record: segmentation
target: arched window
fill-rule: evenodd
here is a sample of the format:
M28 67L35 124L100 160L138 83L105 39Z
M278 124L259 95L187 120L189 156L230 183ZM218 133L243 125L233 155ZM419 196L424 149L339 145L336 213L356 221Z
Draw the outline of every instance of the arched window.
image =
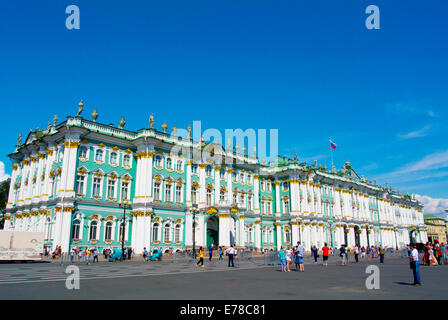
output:
M157 155L154 159L154 165L157 167L161 167L161 156Z
M85 159L87 158L87 148L85 147L81 147L79 153L79 157Z
M93 178L92 195L93 197L97 198L101 197L101 183L102 179L99 177L95 177Z
M167 222L167 224L165 224L164 229L164 241L165 243L170 242L171 237L170 232L170 226Z
M223 203L225 202L225 194L226 194L224 190L221 190L220 193L220 202Z
M175 202L177 203L181 203L182 201L182 186L178 185L176 185L176 189L175 196L176 197Z
M225 179L225 169L220 169L220 177L221 179Z
M159 224L157 223L156 222L153 226L153 242L158 241L159 233Z
M96 221L92 221L90 225L89 240L97 240L97 223Z
M197 164L192 164L191 168L192 172L193 173L197 173L198 164L197 166Z
M46 240L50 239L50 235L51 227L50 229L51 224L51 220L49 217L46 219L45 226L45 238Z
M172 184L168 183L166 183L165 186L165 202L171 202L172 200L171 201L172 189Z
M130 167L130 157L129 155L125 155L123 158L123 166L128 167Z
M193 204L197 204L197 187L192 187L191 190L191 196L192 202Z
M285 233L285 237L284 242L289 243L291 239L290 232L290 230L288 229L286 229L284 235Z
M103 151L99 149L96 152L95 157L95 161L101 162L102 160L103 162Z
M111 223L110 221L106 223L105 230L105 241L111 241L112 239L112 221Z
M168 158L166 161L166 168L168 169L172 169L172 162L171 158Z
M207 206L211 206L212 204L212 190L211 188L207 188L206 195L206 200Z
M177 160L177 166L176 170L180 172L183 171L183 162L181 160Z
M118 163L118 156L116 152L112 152L110 155L110 164L113 165L117 165Z
M212 174L212 169L210 165L207 165L205 170L206 174L206 176L211 176Z
M154 200L156 200L160 201L160 182L157 182L157 180L154 184Z
M175 227L175 241L176 243L180 242L180 232L181 228L179 224L178 223Z
M126 225L125 222L121 222L123 223L120 223L120 229L119 234L120 236L119 241L122 242L124 237L125 240L125 229Z
M289 214L289 201L290 200L286 199L283 201L284 207L284 214Z
M288 182L283 182L282 186L283 184L283 191L287 191L288 189Z
M79 239L80 233L80 221L78 220L74 220L72 228L72 239L76 239L75 240Z

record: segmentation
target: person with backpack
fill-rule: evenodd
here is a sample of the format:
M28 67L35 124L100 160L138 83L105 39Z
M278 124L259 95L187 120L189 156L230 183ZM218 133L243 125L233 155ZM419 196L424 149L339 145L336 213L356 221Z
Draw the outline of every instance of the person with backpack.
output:
M341 246L339 250L340 252L341 261L341 265L345 265L347 264L346 257L346 249L344 244L341 244Z
M222 261L223 260L223 256L222 258L223 254L223 250L221 245L219 248L219 261Z
M213 260L212 259L213 251L213 247L214 246L210 245L209 250L209 261Z

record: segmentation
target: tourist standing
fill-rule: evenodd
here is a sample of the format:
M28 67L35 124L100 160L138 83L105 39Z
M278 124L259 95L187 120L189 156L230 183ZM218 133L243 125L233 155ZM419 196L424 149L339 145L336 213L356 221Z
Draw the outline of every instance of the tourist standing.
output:
M202 264L201 265L201 267L204 267L204 261L203 263L204 254L203 249L201 246L199 249L199 259L196 265Z
M298 245L297 249L298 253L297 252L298 258L299 270L300 272L304 272L304 268L303 259L305 250L303 246L300 241L296 243L298 244Z
M384 263L385 250L384 249L381 245L379 248L380 263Z
M146 248L147 247L144 247L143 254L142 253L144 261L146 262L146 258L148 254L148 252Z
M315 263L317 263L318 254L318 250L316 246L314 245L311 250L312 250L312 255L314 258Z
M234 267L234 252L233 245L232 245L226 250L226 254L228 257L228 267Z
M357 245L355 245L354 252L355 260L357 264L358 262L359 249Z
M281 247L279 252L278 254L280 258L280 260L282 272L286 272L286 261L285 252L283 248L284 247Z
M410 244L411 253L409 257L410 261L410 266L413 271L413 275L414 279L413 285L418 286L422 285L421 284L421 282L419 270L419 258L417 249L416 249L414 244Z
M346 259L345 261L346 255L346 249L344 244L341 244L341 246L339 250L341 259L341 265L346 265Z
M322 248L323 260L323 265L326 266L328 265L328 261L329 253L330 248L327 245L327 243L324 243L324 247Z
M287 271L290 272L290 266L292 259L293 252L292 251L290 248L290 246L288 246L286 251L285 254L286 261L287 267Z

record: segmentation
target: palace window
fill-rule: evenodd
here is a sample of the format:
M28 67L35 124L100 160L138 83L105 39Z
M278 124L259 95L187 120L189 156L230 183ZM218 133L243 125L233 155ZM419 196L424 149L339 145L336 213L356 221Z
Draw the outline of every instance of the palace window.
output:
M97 223L96 221L92 221L90 225L89 240L97 240Z
M76 184L76 190L77 194L81 194L84 195L85 193L84 189L85 183L85 176L80 174L77 175Z
M72 228L72 239L76 240L79 239L80 239L80 220L74 220Z
M123 237L125 240L125 229L126 225L125 222L121 222L123 223L120 223L119 240L121 242L123 241Z
M172 168L172 162L171 158L167 158L166 163L166 168L171 170Z
M155 155L154 162L154 166L157 167L161 167L161 156L157 155L156 157Z
M45 222L45 240L49 240L51 235L51 219L48 217Z
M167 224L165 224L164 229L164 242L166 243L170 242L171 237L170 232L170 226L167 222Z
M271 182L267 182L267 192L271 192L272 190L272 186Z
M101 178L97 177L94 177L93 180L93 187L92 196L97 198L101 197Z
M242 171L240 174L240 183L243 184L244 184L244 180L245 182L244 178L244 174Z
M263 192L265 191L265 183L263 180L260 185L260 189L262 193Z
M123 166L126 167L130 167L130 157L129 155L125 155L123 158Z
M220 179L225 179L225 170L224 169L220 169Z
M111 241L112 239L112 221L111 223L110 221L106 223L105 230L105 241Z
M247 184L251 184L251 183L252 179L251 181L252 178L251 174L248 174L247 177Z
M191 192L192 204L197 204L197 187L192 187Z
M285 238L284 241L284 242L289 243L291 241L290 230L288 229L286 229L284 233Z
M153 226L153 238L152 240L153 242L158 241L159 233L159 224L157 223L156 222Z
M110 155L110 164L115 166L116 165L118 164L118 156L116 152L112 152Z
M226 191L222 190L220 192L220 202L223 203L225 202L225 192Z
M247 207L248 211L252 211L252 196L250 195L248 195L247 202Z
M206 176L210 177L212 174L212 169L210 165L207 165L206 170L205 168Z
M180 242L180 235L181 227L178 223L175 228L175 240L173 240L177 243Z
M208 188L206 192L206 200L207 206L211 206L212 204L212 189Z
M172 186L171 184L166 184L165 187L165 202L171 202L171 198Z
M283 185L283 191L287 191L288 189L288 182L283 182L282 187Z
M178 172L182 172L183 170L183 162L181 160L177 160L177 167L176 169Z
M237 174L234 170L232 173L232 179L235 184L237 181Z
M154 200L160 201L160 182L155 182L154 185Z
M198 170L198 165L196 164L192 164L191 169L192 173L195 173L196 174Z
M125 181L123 181L121 185L121 198L124 199L129 199L129 182Z
M272 215L271 202L272 201L267 201L267 213L268 215Z
M240 194L240 202L241 206L244 206L245 200L245 195L244 194Z
M87 159L87 148L85 147L81 147L79 153L79 157L83 159Z
M237 192L233 193L233 204L237 204L237 193L235 193Z
M176 185L176 200L175 200L177 203L181 203L182 201L182 186L178 185Z
M109 179L108 181L107 194L107 198L110 199L115 199L115 191L116 181L114 180Z
M95 161L100 162L104 161L103 160L103 151L99 149L96 152L95 157Z
M253 243L253 229L251 228L249 228L248 233L249 243Z
M261 206L260 210L261 208L261 213L262 215L265 214L265 202L263 199L261 202Z
M289 200L285 200L283 201L284 207L284 212L285 216L287 214L289 214Z

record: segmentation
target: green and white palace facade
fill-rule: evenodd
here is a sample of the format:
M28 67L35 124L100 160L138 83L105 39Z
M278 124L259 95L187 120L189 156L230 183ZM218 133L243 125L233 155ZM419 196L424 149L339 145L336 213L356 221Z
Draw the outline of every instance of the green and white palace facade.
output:
M359 177L347 161L339 172L333 167L331 171L314 164L310 165L282 157L269 165L260 163L255 154L248 155L233 148L177 136L175 130L171 133L156 130L152 127L134 132L123 129L123 125L115 126L102 124L76 116L59 123L55 122L46 129L31 131L9 156L13 163L10 189L5 218L4 230L43 232L46 246L52 249L60 245L64 253L74 247L95 247L99 249L121 247L124 235L124 245L140 253L145 249L184 250L194 246L229 245L256 250L275 249L302 242L308 251L313 244L321 248L326 241L330 246L381 245L394 248L403 246L410 242L427 242L427 236L421 204L412 196L402 194L388 187L383 187ZM126 210L118 205L121 199L127 199L132 207ZM214 158L207 160L201 155L205 151Z

